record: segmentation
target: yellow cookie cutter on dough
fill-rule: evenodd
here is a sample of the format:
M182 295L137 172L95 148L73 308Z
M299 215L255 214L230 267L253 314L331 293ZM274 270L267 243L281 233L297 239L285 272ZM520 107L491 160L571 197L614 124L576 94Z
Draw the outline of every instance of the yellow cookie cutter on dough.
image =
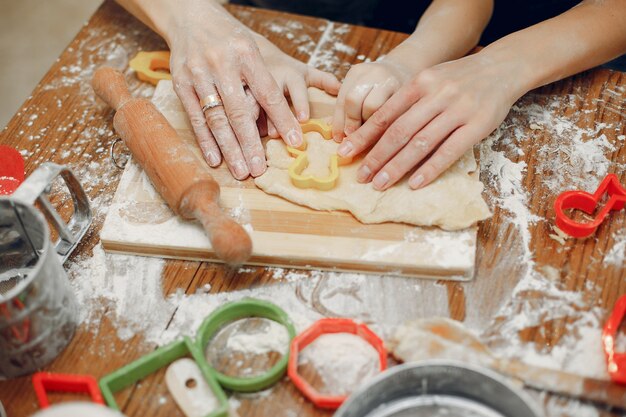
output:
M142 51L137 54L129 63L130 68L134 70L140 80L148 82L155 85L161 80L172 80L169 63L170 57L170 51L156 51L148 52Z
M330 156L330 175L321 178L311 175L301 175L309 164L306 148L307 144L305 140L301 149L297 149L292 147L287 147L288 152L297 159L288 167L288 173L293 184L299 188L313 188L324 191L333 189L336 185L339 175L339 166L349 164L353 159L340 157L336 154ZM303 134L310 132L317 132L326 140L332 139L331 125L320 119L311 119L307 122L301 124Z

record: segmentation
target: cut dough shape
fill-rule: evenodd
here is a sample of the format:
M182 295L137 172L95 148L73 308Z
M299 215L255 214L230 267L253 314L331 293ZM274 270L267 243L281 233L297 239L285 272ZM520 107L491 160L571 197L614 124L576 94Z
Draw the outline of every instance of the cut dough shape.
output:
M479 221L488 218L491 214L482 196L483 185L473 173L478 169L472 151L468 152L439 178L429 185L419 190L409 189L407 177L389 189L381 192L374 189L372 184L359 184L356 179L356 174L359 164L359 159L349 165L341 166L337 184L333 189L325 191L297 188L291 183L287 170L293 160L282 141L278 140L268 140L266 150L268 161L268 169L265 174L255 179L255 184L265 192L279 196L291 201L314 209L327 211L338 210L351 212L357 219L364 223L400 222L421 226L437 226L446 230L457 230L467 228ZM306 133L309 149L310 166L322 166L327 163L316 158L326 158L330 147L332 152L336 152L338 144L330 141L325 141L315 133Z

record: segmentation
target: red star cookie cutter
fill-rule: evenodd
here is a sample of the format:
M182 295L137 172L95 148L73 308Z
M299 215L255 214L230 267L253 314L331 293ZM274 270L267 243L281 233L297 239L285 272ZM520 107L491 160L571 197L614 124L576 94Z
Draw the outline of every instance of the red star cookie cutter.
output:
M47 394L48 391L72 393L84 393L89 395L94 403L105 405L104 401L96 379L92 376L88 375L80 375L60 374L44 372L39 372L33 375L32 382L41 409L49 407L50 403Z
M24 167L24 161L22 155L16 150L8 146L0 145L0 195L11 195L25 179Z
M610 316L604 327L602 335L602 342L606 357L607 369L610 377L615 383L626 384L626 353L619 353L615 352L616 338L618 331L626 313L626 294L618 299Z
M301 376L298 372L298 357L300 352L307 346L323 334L342 333L347 333L354 334L360 337L370 344L378 353L380 366L380 371L384 371L387 367L387 352L381 339L363 323L358 323L350 319L334 318L325 318L319 320L302 333L297 336L292 340L288 365L288 376L294 384L302 393L307 398L316 406L320 408L331 409L337 409L346 399L348 395L325 395L320 393Z
M572 237L581 238L587 237L594 233L598 227L605 219L610 211L622 210L626 203L626 190L620 183L616 174L608 174L598 187L594 194L590 194L586 192L577 190L565 192L559 195L554 204L554 208L556 216L556 224L558 228ZM608 200L592 221L583 223L575 221L566 215L564 210L571 209L576 209L592 215L605 194L608 194Z

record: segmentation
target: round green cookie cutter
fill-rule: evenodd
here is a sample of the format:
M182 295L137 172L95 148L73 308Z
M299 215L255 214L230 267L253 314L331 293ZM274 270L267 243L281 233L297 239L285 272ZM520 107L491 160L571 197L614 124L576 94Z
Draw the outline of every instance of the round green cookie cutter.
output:
M197 345L202 353L201 360L205 361L221 386L236 392L254 392L262 390L278 382L286 372L289 356L289 348L278 362L264 374L245 378L228 376L218 371L207 362L204 352L210 340L223 326L236 320L253 317L267 318L282 325L287 329L290 341L295 337L296 331L290 319L282 309L272 303L255 299L246 299L226 304L212 312L203 322L199 329L196 341Z

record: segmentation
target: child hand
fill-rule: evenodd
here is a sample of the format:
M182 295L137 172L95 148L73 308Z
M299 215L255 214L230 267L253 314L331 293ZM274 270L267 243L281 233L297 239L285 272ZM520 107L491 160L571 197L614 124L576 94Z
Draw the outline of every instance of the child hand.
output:
M411 70L405 65L392 59L385 59L378 62L364 63L353 66L349 71L342 85L337 99L333 121L333 138L339 143L343 138L356 130L399 89L402 84L409 80L412 74Z
M327 73L305 64L287 55L274 45L268 42L257 40L267 68L284 94L289 96L298 121L303 122L308 120L310 116L309 102L307 89L309 86L319 88L334 96L338 94L341 84L334 75ZM267 124L267 132L270 137L279 138L279 133L269 118Z

